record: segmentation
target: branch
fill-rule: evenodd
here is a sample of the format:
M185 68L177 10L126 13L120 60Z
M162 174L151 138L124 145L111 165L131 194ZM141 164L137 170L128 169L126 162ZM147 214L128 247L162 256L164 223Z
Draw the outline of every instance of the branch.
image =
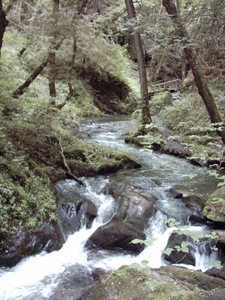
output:
M61 140L60 138L58 139L60 150L61 150L60 153L62 157L64 167L66 168L66 172L70 177L76 181L81 185L85 187L86 187L86 184L72 173L72 172L66 161L66 157L65 159L63 148L61 144Z

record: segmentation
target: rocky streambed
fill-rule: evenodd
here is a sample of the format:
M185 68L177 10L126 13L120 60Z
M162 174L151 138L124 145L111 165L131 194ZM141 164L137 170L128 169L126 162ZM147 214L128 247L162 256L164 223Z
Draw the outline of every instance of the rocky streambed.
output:
M208 212L215 210L217 216L223 213L222 207L214 206L215 201L206 196L216 190L217 182L208 176L203 169L194 166L182 159L166 155L142 151L134 146L124 143L124 136L136 122L118 117L113 119L106 118L84 123L81 128L81 137L91 143L95 143L124 152L134 158L143 167L124 170L99 176L84 178L85 187L72 180L63 180L56 184L58 211L58 222L52 232L58 232L55 238L48 238L40 247L41 253L25 258L14 267L0 269L0 300L17 299L128 299L224 299L224 270L213 267L224 263L224 221L206 218ZM37 244L34 237L26 244L32 249Z

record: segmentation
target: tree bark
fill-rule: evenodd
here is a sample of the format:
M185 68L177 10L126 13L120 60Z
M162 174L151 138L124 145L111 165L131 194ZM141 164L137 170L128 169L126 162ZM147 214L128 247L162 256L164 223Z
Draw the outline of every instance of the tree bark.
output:
M144 56L142 44L140 34L136 32L133 33L133 34L136 53L137 55L138 67L139 71L140 83L141 90L142 106L142 123L143 125L148 124L152 122L150 114L149 101L148 89L147 78ZM126 7L129 19L132 19L136 17L136 14L132 0L125 0Z
M30 85L38 76L43 70L47 65L48 63L48 58L46 61L42 62L28 78L15 92L14 90L13 96L14 98L18 98L22 95L24 94L24 93Z
M75 92L75 90L72 84L73 71L76 57L77 45L75 37L73 39L73 51L69 68L68 81L68 85L69 91L67 96L63 102L57 106L58 109L62 109L70 99L74 96Z
M2 4L2 0L0 0L0 57L1 55L1 50L3 41L3 37L5 32L5 30L8 24L8 22L6 18L6 14L4 10L3 9Z
M161 0L167 12L170 16L172 20L175 27L176 33L184 42L184 52L187 60L190 64L191 69L193 73L198 90L199 93L203 100L207 110L212 123L214 123L216 128L218 123L224 123L220 115L214 98L208 85L207 79L204 74L196 51L192 45L188 45L189 37L187 30L183 24L173 0ZM221 138L225 145L225 129L221 130L217 130L217 133Z
M49 91L50 97L56 97L56 87L55 83L56 75L56 39L58 34L57 27L57 20L58 16L57 15L59 11L59 5L60 1L58 0L54 0L53 6L52 17L52 28L54 28L53 32L52 30L51 43L49 53Z

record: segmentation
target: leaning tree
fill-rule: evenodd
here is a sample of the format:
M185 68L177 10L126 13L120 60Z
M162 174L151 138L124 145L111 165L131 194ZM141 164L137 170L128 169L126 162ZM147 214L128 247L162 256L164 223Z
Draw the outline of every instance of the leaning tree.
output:
M180 40L184 42L184 51L186 58L189 63L194 76L195 81L198 89L198 91L203 100L207 110L212 123L218 129L218 124L220 125L224 123L220 115L214 98L208 84L207 80L205 76L197 53L192 43L186 43L190 40L189 35L183 23L177 8L173 0L161 0L167 12L170 16L173 23L176 31L176 35L180 38ZM223 128L217 131L217 133L221 138L225 145L225 129Z

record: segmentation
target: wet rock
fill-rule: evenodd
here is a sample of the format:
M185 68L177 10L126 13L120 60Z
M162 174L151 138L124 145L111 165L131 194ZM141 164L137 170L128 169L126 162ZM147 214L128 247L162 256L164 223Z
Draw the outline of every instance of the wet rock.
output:
M203 209L206 202L206 196L199 194L193 193L188 191L178 190L172 188L167 191L167 192L169 196L175 199L180 199L180 201L184 204L187 209L186 214L186 216L191 222L197 224L195 223L205 224L207 223L207 219L203 217L202 212Z
M210 195L207 201L203 210L203 215L208 219L216 222L220 222L225 223L225 186L218 188L214 193L213 193Z
M106 249L121 248L125 250L137 252L138 253L142 251L144 247L142 244L133 244L130 242L134 239L145 239L144 229L147 224L150 217L154 214L155 210L154 205L157 199L155 196L148 191L128 183L115 182L108 187L108 193L114 196L117 203L117 211L110 221L106 224L100 227L92 234L87 243L86 246L91 247L98 247Z
M58 227L58 225L45 223L41 226L32 232L25 230L21 231L14 235L7 238L7 240L0 240L0 267L11 267L15 265L24 258L31 255L44 251L50 252L61 248L64 240Z
M223 279L225 282L225 264L223 264L221 268L222 269L218 269L214 267L206 271L205 274L210 275L208 276L212 276L214 277Z
M76 264L66 268L65 271L59 274L58 275L59 278L57 286L54 291L51 295L49 299L59 300L66 299L75 300L80 298L82 294L86 291L93 285L94 281L94 280L91 273L89 268L83 265L76 263ZM36 299L40 299L40 295L36 295L38 296L34 298Z
M90 228L93 221L97 215L97 210L96 206L89 200L87 199L83 199L78 202L79 203L71 202L61 202L58 206L59 221L61 225L63 234L67 236L74 233L76 231L85 226L88 228Z
M173 264L180 263L181 265L181 263L189 265L195 265L195 259L193 254L193 250L191 245L192 239L183 234L179 234L175 232L173 233L172 233L168 241L167 245L165 249L166 249L170 248L174 250L169 254L164 254L163 258ZM184 241L189 242L189 244L186 248L189 250L187 252L182 250L182 242Z
M110 223L103 226L99 227L89 239L86 244L86 247L97 247L105 249L114 249L119 248L137 253L140 253L144 249L144 245L140 244L132 244L131 241L136 238L143 240L145 239L144 233L133 225L126 222L126 223L114 221L110 222Z
M93 221L97 215L97 209L93 202L80 194L77 190L75 185L70 184L65 182L61 182L56 185L57 193L57 203L58 221L65 238L70 235L84 226L86 226L86 228L90 228Z
M186 191L180 190L176 190L172 188L168 190L168 192L173 198L177 199L182 199L182 200L187 208L196 210L203 209L204 206L207 200L205 195L193 193L193 192Z
M147 300L177 299L188 300L194 300L215 299L220 300L224 299L224 294L225 282L218 278L213 278L200 272L171 266L165 266L158 269L152 269L150 273L144 268L132 268L127 266L125 267L121 267L119 270L110 272L102 276L79 300L112 300L116 299L125 300Z
M218 259L223 263L221 264L225 264L225 231L223 230L213 230L214 233L216 233L216 240L214 240L215 245L218 250Z
M152 119L153 123L157 126L158 131L161 135L164 142L160 144L160 148L159 149L155 148L153 148L154 150L173 155L181 157L187 157L189 156L189 152L187 150L180 142L178 138L174 137L174 132L168 128L164 125L162 120L157 116L153 116Z

